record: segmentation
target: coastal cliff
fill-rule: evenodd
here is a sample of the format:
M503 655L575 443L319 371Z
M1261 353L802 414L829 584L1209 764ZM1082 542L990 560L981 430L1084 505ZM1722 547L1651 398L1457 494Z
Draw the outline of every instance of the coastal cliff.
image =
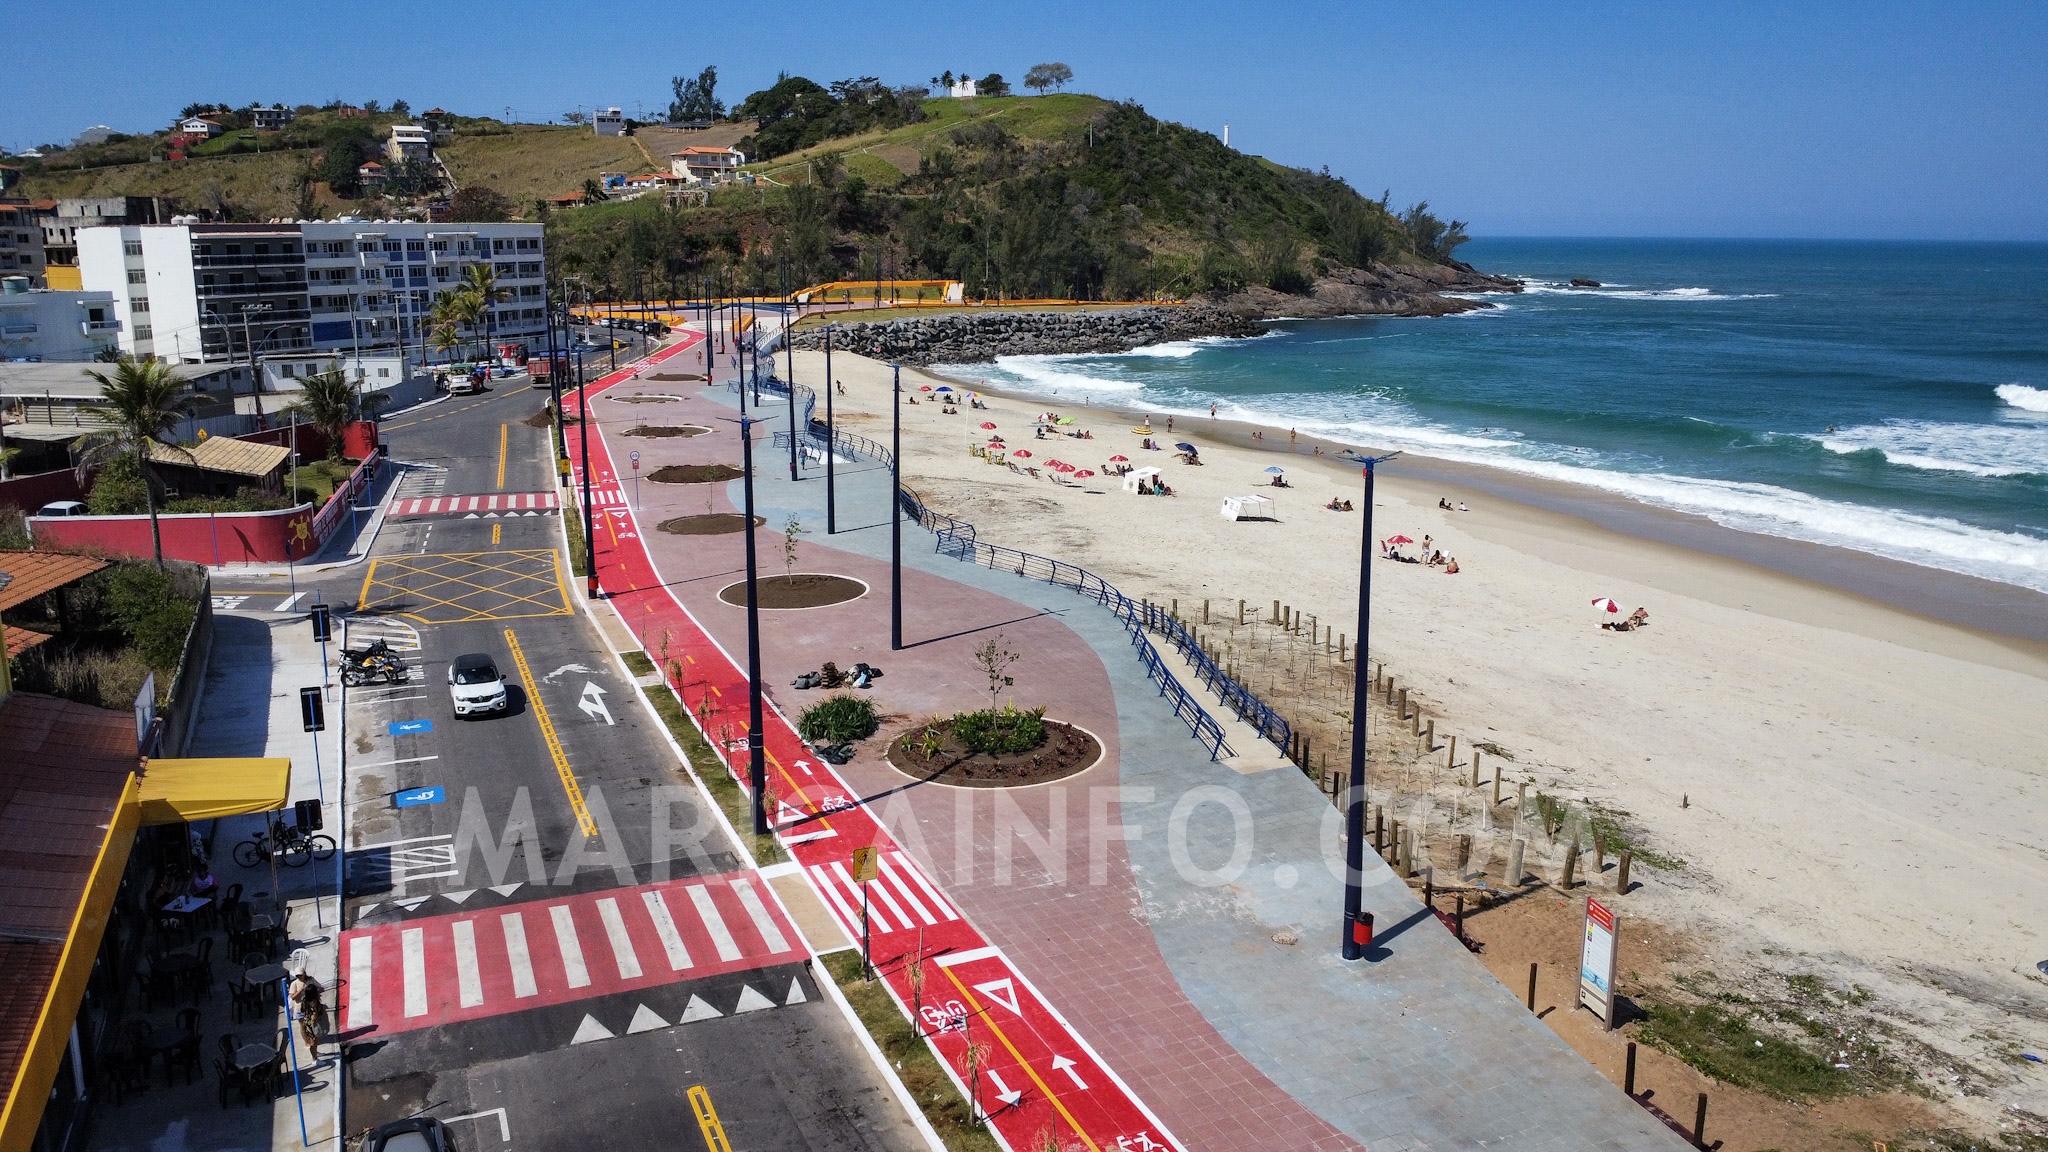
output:
M1227 295L1205 294L1194 298L1201 305L1249 319L1314 318L1366 315L1411 316L1441 316L1494 307L1489 303L1447 293L1520 293L1523 285L1517 280L1480 272L1462 263L1446 264L1375 264L1368 268L1334 268L1316 278L1306 294L1289 294L1256 284Z
M832 329L832 348L880 360L916 365L989 362L998 356L1087 352L1115 353L1146 345L1211 336L1246 337L1264 334L1268 330L1247 315L1205 305L1149 306L1070 312L1008 312L957 313L838 325ZM815 327L796 332L791 341L798 351L823 350L825 329Z

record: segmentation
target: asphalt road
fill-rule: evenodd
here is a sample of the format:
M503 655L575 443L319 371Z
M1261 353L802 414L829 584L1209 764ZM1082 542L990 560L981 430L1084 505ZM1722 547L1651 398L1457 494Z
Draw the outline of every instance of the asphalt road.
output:
M482 512L390 518L368 561L298 585L343 606L351 645L386 635L412 670L408 683L351 689L346 710L349 751L349 929L340 941L346 1003L337 1024L353 1038L344 1129L351 1133L423 1111L448 1121L459 1149L715 1147L702 1117L705 1101L734 1149L911 1149L924 1145L842 1015L824 998L803 946L765 882L748 870L688 782L663 734L635 700L627 672L571 598L557 512ZM400 498L553 492L545 430L522 423L541 410L545 394L520 382L393 417L383 427L393 460L410 466ZM457 719L445 678L451 660L470 651L490 654L507 680L509 705L503 715ZM276 591L280 581L225 578L216 592Z

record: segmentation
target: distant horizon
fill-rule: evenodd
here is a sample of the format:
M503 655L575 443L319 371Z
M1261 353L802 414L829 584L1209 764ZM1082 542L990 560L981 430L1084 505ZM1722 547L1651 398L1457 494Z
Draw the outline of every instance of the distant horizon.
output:
M1948 7L1822 3L1787 10L1759 4L1647 9L1611 4L1508 3L1282 10L1249 22L1224 5L1129 2L1108 20L1098 4L1051 0L1031 9L967 0L947 20L906 38L891 21L784 20L767 35L756 15L714 9L693 15L684 47L665 36L565 35L571 27L651 24L635 6L591 0L570 17L535 0L509 0L486 19L450 0L311 10L286 23L259 5L227 0L204 26L157 5L108 0L81 35L75 22L39 22L23 31L20 53L40 66L15 78L0 117L0 140L15 149L71 138L88 125L165 125L188 102L376 100L549 122L571 109L616 105L641 120L666 113L671 79L716 65L719 97L730 106L785 72L823 82L872 74L893 85L922 85L942 72L1001 73L1015 85L1035 62L1064 61L1074 72L1067 90L1138 102L1157 117L1230 138L1241 152L1341 177L1368 197L1390 189L1397 207L1427 200L1437 215L1494 236L2048 241L2048 52L2048 6L1988 0ZM480 59L529 52L536 34L551 35L547 69L450 69L435 44L362 38L364 21L403 19L407 25L455 27ZM104 65L113 45L150 45L114 71Z

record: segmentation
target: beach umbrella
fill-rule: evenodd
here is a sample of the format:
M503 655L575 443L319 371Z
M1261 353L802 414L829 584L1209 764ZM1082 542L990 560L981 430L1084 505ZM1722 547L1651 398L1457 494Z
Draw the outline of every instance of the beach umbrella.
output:
M1128 457L1118 454L1109 458L1110 462L1115 463L1123 463L1128 462Z
M1619 604L1611 598L1602 597L1591 600L1591 604L1596 610L1611 613L1618 614L1620 610Z
M1075 472L1074 474L1076 478L1087 478L1092 477L1097 474L1093 470L1083 469Z
M1277 466L1268 466L1263 472L1270 474L1284 474L1284 469Z
M1027 449L1019 449L1012 452L1012 455L1018 458L1023 458L1027 459L1031 458L1033 454Z
M1413 543L1412 539L1404 535L1397 535L1387 538L1386 543L1392 545L1396 545Z
M995 430L998 426L992 422L984 422L980 424L980 428L987 430Z
M947 385L937 386L936 391L943 392L950 392L955 390L951 386Z
M920 391L929 392L933 391L932 386L926 385L920 387Z
M1056 462L1051 465L1055 470L1064 473L1072 473L1077 471L1076 466L1063 462Z
M1198 452L1198 447L1186 442L1179 442L1174 446L1179 450L1187 452Z
M1057 470L1062 467L1062 462L1055 459L1050 459L1046 462L1045 466L1052 469Z

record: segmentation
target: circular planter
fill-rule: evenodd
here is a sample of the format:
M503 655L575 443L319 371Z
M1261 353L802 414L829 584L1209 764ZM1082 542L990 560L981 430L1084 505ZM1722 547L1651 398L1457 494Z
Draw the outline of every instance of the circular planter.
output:
M744 515L737 513L714 513L674 518L660 523L657 530L667 533L687 536L728 534L742 531L744 524ZM756 515L753 526L759 527L765 524L765 518Z
M757 579L758 607L767 610L790 610L816 608L842 603L864 596L870 588L864 582L848 577L823 573L796 573L792 578L779 575L764 575ZM738 581L720 590L718 599L729 605L744 607L746 602L746 582Z
M650 438L665 438L692 437L708 433L709 429L696 425L660 426L639 425L622 433L623 435Z
M741 470L722 464L700 464L696 465L670 465L655 469L647 477L652 482L668 484L695 484L723 482L741 478L744 474Z
M634 395L609 395L605 398L613 402L631 404L676 402L683 398L677 396L658 394L636 394Z
M1104 752L1100 739L1078 725L1044 718L1047 740L1033 751L1014 755L967 754L950 736L950 719L936 721L929 725L940 733L943 741L940 750L927 760L921 744L926 726L916 725L890 741L886 759L898 772L924 782L975 788L1021 787L1049 783L1077 775L1100 763Z

